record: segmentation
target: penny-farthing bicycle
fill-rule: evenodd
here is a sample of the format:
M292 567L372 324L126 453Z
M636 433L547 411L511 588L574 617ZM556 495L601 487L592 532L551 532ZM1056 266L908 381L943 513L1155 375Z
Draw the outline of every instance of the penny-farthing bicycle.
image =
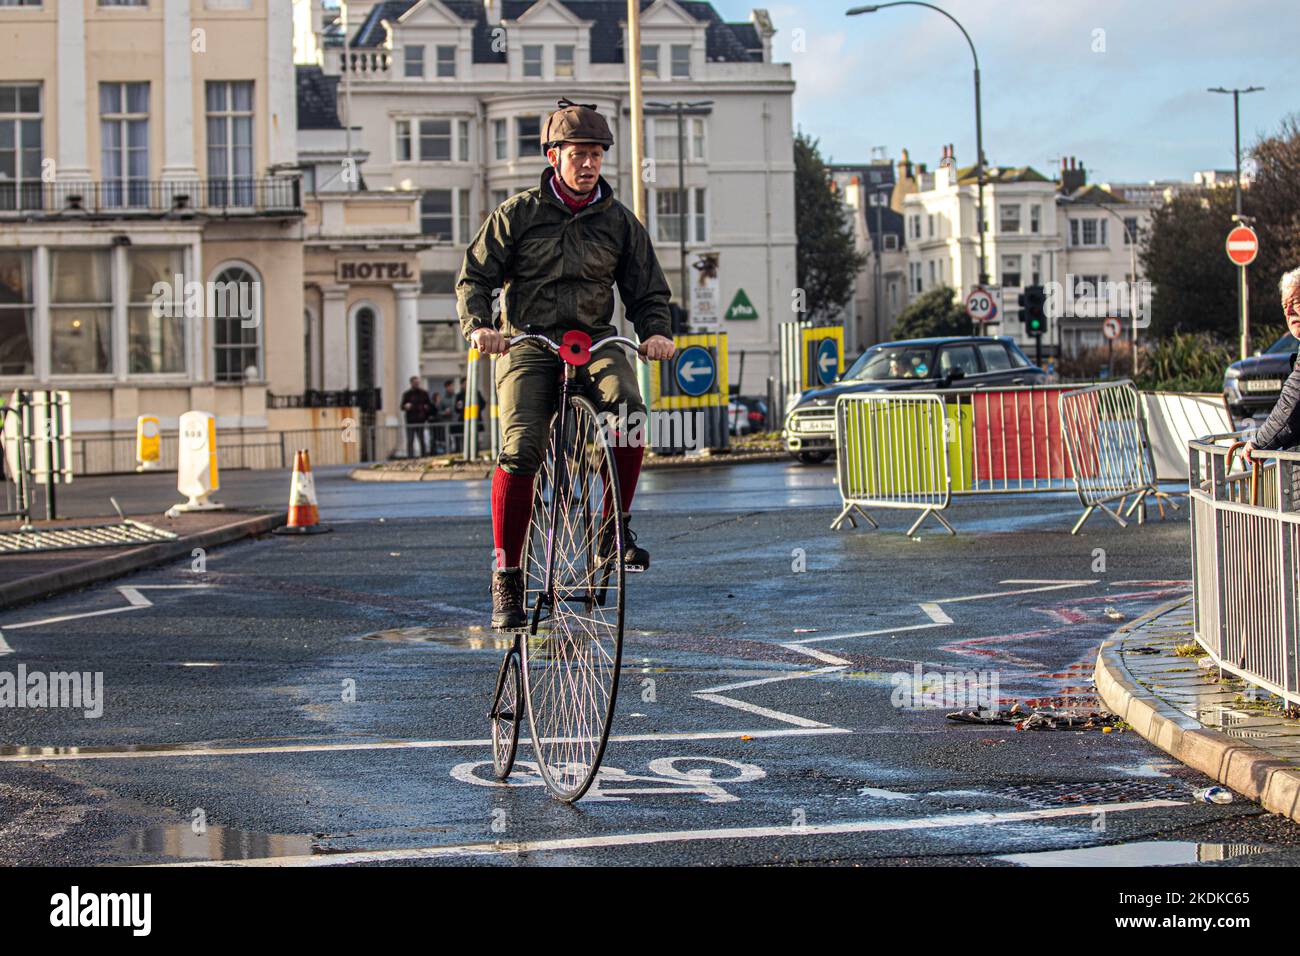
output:
M535 483L532 514L522 560L528 621L502 659L490 713L494 769L498 780L509 777L518 747L520 716L526 707L538 770L551 794L570 803L585 794L597 775L613 719L621 658L624 611L623 529L617 475L609 431L591 400L584 393L581 369L600 348L638 344L626 337L610 336L593 345L589 336L577 330L566 333L559 344L537 333L514 336L509 345L532 340L553 350L563 359L547 453Z

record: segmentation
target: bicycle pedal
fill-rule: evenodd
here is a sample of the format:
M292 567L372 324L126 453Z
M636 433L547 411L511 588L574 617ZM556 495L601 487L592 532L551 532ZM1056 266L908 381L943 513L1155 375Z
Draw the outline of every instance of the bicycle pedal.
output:
M625 564L624 569L625 573L643 573L649 569L645 566L639 565Z

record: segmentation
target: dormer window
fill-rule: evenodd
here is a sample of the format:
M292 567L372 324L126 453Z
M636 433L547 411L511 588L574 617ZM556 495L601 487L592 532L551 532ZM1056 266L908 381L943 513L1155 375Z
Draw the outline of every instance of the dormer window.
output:
M641 50L641 78L657 79L659 75L659 45L642 45Z
M542 71L543 49L542 45L524 45L522 49L523 57L523 76L527 78L542 78Z
M690 78L690 46L683 44L672 44L671 49L671 76L675 79Z
M437 55L436 74L439 78L456 78L456 47L451 45L439 45L436 50Z
M570 78L574 76L574 63L575 47L571 45L557 45L554 49L554 72L556 78Z
M409 44L404 47L404 77L409 78L424 78L424 55L425 49L423 45L413 45Z

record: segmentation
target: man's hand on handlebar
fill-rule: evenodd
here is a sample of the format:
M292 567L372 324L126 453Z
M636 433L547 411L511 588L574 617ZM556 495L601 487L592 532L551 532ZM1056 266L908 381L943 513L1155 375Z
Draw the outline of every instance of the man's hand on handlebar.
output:
M510 347L508 338L494 328L481 327L474 330L471 334L470 339L475 348L480 352L489 355L506 353Z
M1252 442L1246 442L1241 450L1241 455L1245 462L1252 464L1256 463L1257 459L1252 456L1256 449Z
M640 350L647 360L667 360L672 358L675 352L675 346L672 340L662 335L652 335L643 342Z

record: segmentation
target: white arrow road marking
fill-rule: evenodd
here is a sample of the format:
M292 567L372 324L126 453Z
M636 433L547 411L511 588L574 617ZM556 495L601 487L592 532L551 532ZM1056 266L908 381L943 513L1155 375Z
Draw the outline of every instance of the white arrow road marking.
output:
M10 630L35 627L75 620L140 610L153 606L153 602L139 592L143 590L164 590L205 589L213 586L208 584L185 584L181 585L148 585L120 586L116 589L128 602L126 606L57 616L30 621L5 624L3 627ZM0 656L11 654L12 650L0 634Z
M1155 799L1151 800L1003 812L976 812L916 818L877 819L820 824L743 827L619 834L601 836L512 842L501 842L237 860L188 862L161 865L168 867L220 866L236 867L325 866L482 856L511 856L528 853L724 840L792 838L987 826L1187 806L1185 801Z

